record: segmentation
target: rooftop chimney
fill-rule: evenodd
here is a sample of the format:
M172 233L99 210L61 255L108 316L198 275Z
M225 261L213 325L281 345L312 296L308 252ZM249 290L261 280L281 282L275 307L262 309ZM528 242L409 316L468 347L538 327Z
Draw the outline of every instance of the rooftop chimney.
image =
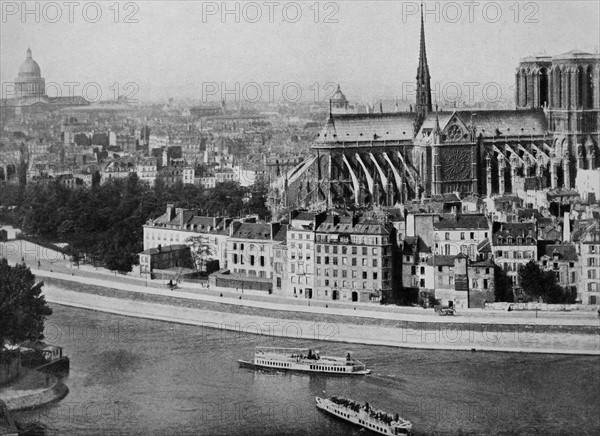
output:
M570 242L571 238L570 217L570 216L569 212L564 212L563 229L563 241L566 242Z
M184 210L183 208L176 208L175 210L175 214L179 216L178 224L180 229L184 228L183 227L184 213L183 214Z
M174 204L167 204L167 217L168 221L171 221L174 217Z

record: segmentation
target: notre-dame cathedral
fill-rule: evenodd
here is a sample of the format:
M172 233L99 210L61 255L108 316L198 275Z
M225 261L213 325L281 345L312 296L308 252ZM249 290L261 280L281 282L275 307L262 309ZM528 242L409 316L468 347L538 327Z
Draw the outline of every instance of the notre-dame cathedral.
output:
M578 181L590 177L595 180L600 169L600 55L574 51L556 56L545 55L523 58L517 68L515 88L516 110L472 110L434 111L432 107L430 76L426 51L424 21L421 15L420 55L417 73L417 90L414 111L386 113L346 114L336 111L348 102L339 88L330 104L330 116L313 146L314 155L303 162L272 184L271 201L274 210L298 207L349 205L365 206L378 205L394 206L408 201L453 192L491 196L513 193L526 186L535 189L573 189Z

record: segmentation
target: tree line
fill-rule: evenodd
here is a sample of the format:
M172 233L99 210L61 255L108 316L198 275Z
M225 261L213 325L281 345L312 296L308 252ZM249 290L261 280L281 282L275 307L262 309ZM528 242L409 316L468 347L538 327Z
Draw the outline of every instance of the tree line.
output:
M112 270L128 273L138 261L137 254L143 250L143 226L148 220L163 215L167 203L172 203L177 207L199 210L200 214L210 216L219 215L238 217L255 213L262 219L269 219L269 212L266 206L267 185L261 181L248 189L235 182L224 182L209 190L198 186L179 183L168 187L158 178L152 187L133 173L126 178L110 180L102 185L94 181L91 187L68 188L57 181L46 183L23 185L3 185L0 191L0 205L17 207L3 213L1 218L29 235L49 241L67 243L69 252L75 261L83 259Z

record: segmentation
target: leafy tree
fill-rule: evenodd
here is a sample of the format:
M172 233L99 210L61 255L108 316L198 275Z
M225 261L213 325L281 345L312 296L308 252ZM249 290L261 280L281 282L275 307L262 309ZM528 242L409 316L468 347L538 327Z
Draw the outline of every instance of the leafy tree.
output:
M511 280L503 269L498 266L494 266L495 300L497 302L514 302L514 297L512 281Z
M195 266L198 271L206 271L206 267L208 262L212 257L214 255L214 251L213 247L210 243L208 237L203 235L187 238L186 242L190 247L192 258L194 262Z
M35 283L35 277L27 266L21 264L11 267L4 257L0 262L0 310L0 339L3 345L8 342L15 344L28 340L37 340L43 338L44 322L45 318L53 313L47 304L44 297L41 293L43 282Z
M251 201L243 202L250 190L234 182L222 183L212 190L196 186L179 184L168 187L159 178L153 187L138 178L135 173L124 179L111 179L104 183L98 183L89 188L70 189L57 182L42 184L31 184L21 187L8 187L0 190L0 204L16 205L13 222L27 234L51 241L59 240L68 243L71 251L79 252L81 258L114 270L129 271L138 260L137 254L143 249L143 225L150 219L163 214L166 203L174 203L176 207L199 210L200 214L211 216L222 215L233 217L254 213L267 219L267 212L264 204L265 186L254 186Z
M268 220L270 212L267 206L267 199L268 191L269 187L267 181L261 178L255 182L250 191L251 195L250 199L246 205L251 213L257 213L261 219Z
M519 267L519 280L524 292L529 296L534 299L540 300L545 303L553 304L566 303L570 297L566 296L562 288L557 282L556 275L551 271L543 271L535 261L531 260L526 265Z
M92 187L96 187L100 185L101 177L101 175L99 171L97 170L93 172L92 177Z

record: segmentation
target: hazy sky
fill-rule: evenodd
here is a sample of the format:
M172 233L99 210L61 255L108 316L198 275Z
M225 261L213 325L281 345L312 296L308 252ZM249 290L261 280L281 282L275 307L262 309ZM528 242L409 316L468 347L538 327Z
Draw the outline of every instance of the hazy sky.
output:
M110 85L118 82L121 94L135 91L135 87L123 88L131 81L139 88L136 97L144 99L220 97L226 89L232 90L227 99L252 99L260 92L265 99L272 90L275 99L294 99L299 86L304 100L314 100L317 87L321 101L331 90L326 83L339 81L349 100L365 102L385 96L413 99L412 92L418 60L420 22L417 2L391 1L284 2L228 2L225 6L232 12L222 17L223 2L177 1L120 2L118 18L112 2L75 2L70 6L62 1L48 3L28 2L27 6L32 12L23 17L22 2L1 1L2 15L0 38L0 77L3 84L13 81L29 46L47 82L59 83L63 94L69 93L65 82L79 82L74 94L81 95L83 83L97 82L105 100L115 95ZM478 98L488 82L488 93L493 94L497 82L506 94L514 80L514 72L520 58L536 53L560 54L575 49L595 52L600 44L600 1L496 2L427 2L425 19L428 57L433 86L452 98L457 88L448 82L458 83L464 95L471 89ZM88 98L96 93L93 87L88 89Z

